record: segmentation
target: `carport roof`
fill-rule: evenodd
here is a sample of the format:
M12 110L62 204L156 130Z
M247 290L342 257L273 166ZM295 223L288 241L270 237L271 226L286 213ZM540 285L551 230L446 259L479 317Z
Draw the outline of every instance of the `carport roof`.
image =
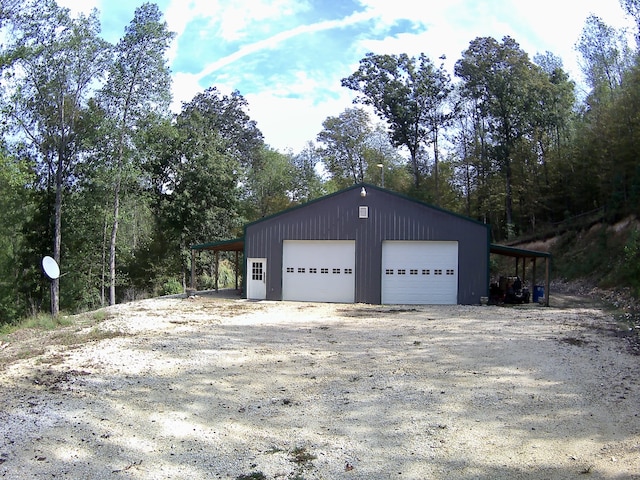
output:
M494 244L490 244L490 253L495 254L506 256L521 258L528 258L535 257L550 258L552 253L539 251L523 249L508 246L504 245Z
M240 237L238 238L229 240L221 241L217 241L194 245L190 246L191 250L199 250L222 251L244 251L244 237Z

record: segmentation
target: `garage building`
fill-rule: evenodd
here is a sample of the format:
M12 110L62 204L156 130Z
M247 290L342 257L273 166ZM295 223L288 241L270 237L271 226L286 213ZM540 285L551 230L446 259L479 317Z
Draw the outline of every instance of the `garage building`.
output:
M490 241L488 226L476 221L368 184L360 184L246 225L243 241L246 276L244 290L247 298L255 299L384 304L479 304L481 296L488 295Z

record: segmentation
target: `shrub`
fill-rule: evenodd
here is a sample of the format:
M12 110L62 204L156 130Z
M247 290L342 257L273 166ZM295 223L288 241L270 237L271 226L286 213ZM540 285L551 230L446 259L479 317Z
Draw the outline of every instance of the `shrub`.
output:
M170 278L163 283L162 288L162 295L170 295L183 293L183 288L182 283L178 280L174 278Z

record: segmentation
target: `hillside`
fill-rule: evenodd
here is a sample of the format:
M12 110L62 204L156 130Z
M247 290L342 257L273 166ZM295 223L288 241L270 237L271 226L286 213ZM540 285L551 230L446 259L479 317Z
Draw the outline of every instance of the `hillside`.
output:
M636 216L629 216L614 223L604 221L588 222L582 225L547 234L536 240L519 241L510 245L520 248L549 252L553 254L551 275L555 291L573 292L600 297L615 307L623 308L627 313L635 315L640 311L640 222Z

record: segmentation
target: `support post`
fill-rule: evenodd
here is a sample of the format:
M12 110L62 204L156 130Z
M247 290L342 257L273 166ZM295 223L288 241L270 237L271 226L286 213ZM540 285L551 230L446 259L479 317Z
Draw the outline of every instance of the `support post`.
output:
M550 257L546 257L545 266L545 306L549 307L550 287Z
M533 262L532 283L532 287L535 288L536 282L536 262L537 258L535 257L533 257Z
M235 289L237 292L238 288L239 266L239 251L236 250L235 255Z
M196 256L196 252L193 248L191 251L191 268L190 289L194 291L195 291L196 287L195 282L195 272Z
M218 281L219 273L219 251L215 250L214 271L214 288L217 293L219 289Z

